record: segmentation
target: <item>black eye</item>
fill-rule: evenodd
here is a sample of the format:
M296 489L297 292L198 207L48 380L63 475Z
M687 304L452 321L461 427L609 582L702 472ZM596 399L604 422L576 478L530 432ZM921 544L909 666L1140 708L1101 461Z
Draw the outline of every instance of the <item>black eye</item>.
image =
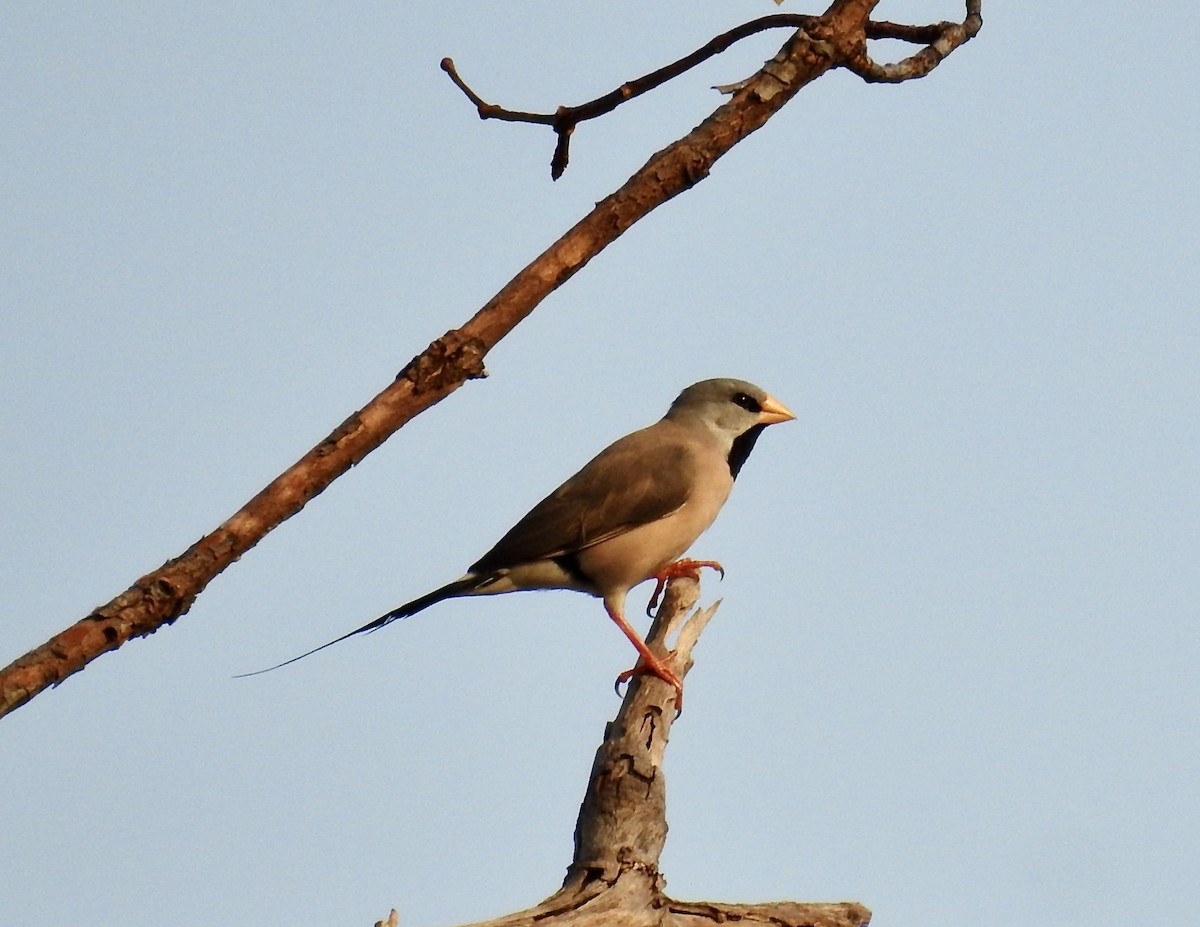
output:
M732 401L739 406L755 414L762 412L762 407L760 402L742 391L732 395Z

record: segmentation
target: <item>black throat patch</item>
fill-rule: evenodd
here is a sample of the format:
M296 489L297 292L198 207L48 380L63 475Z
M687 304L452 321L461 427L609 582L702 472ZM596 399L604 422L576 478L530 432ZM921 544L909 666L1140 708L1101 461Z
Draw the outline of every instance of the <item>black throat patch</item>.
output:
M767 425L758 424L738 436L733 440L728 459L729 468L732 476L735 480L751 452L758 438Z

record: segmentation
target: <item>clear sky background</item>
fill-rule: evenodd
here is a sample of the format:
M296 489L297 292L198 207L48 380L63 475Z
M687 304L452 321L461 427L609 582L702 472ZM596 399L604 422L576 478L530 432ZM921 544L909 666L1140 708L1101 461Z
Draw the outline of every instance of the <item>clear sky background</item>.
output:
M616 436L656 420L683 386L711 375L750 378L791 405L799 421L766 432L718 523L692 551L729 569L702 594L725 602L702 640L667 758L670 835L662 863L672 895L698 900L861 900L881 925L950 925L1192 923L1200 906L1200 569L1199 77L1189 4L986 3L984 32L925 80L883 88L837 72L812 85L693 190L653 213L556 293L488 357L490 373L416 420L217 579L178 624L111 654L0 722L0 922L25 925L369 924L397 906L406 925L452 925L536 903L559 885L593 752L618 704L610 685L634 654L594 600L564 592L451 603L268 676L233 680L343 633L459 574L540 497ZM369 398L431 340L460 323L595 202L721 102L711 87L748 76L786 37L763 35L574 135L570 170L552 185L548 130L481 121L437 66L449 54L485 99L542 111L597 96L776 6L763 0L530 0L517 4L8 4L0 14L0 428L6 439L0 534L0 663L34 648L214 527ZM958 2L882 2L880 17L916 21L962 17Z

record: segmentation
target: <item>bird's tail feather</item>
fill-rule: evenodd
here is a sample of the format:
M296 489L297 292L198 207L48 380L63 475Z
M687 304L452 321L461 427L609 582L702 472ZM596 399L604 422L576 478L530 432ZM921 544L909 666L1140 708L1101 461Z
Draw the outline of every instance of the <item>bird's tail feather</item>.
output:
M442 600L468 594L495 581L495 576L488 574L469 574L461 578L399 607L360 627L304 653L268 668L238 675L233 678L244 678L272 671L291 664L361 633L372 632L396 620L409 617Z

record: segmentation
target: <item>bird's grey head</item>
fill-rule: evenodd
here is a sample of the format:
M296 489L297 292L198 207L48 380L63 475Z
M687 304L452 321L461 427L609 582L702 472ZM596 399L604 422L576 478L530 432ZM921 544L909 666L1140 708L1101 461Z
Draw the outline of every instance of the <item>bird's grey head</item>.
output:
M727 448L731 473L736 477L764 427L770 424L786 421L796 417L787 407L759 387L747 381L730 378L716 378L695 383L684 390L671 406L665 418L684 423L700 423L717 436Z

